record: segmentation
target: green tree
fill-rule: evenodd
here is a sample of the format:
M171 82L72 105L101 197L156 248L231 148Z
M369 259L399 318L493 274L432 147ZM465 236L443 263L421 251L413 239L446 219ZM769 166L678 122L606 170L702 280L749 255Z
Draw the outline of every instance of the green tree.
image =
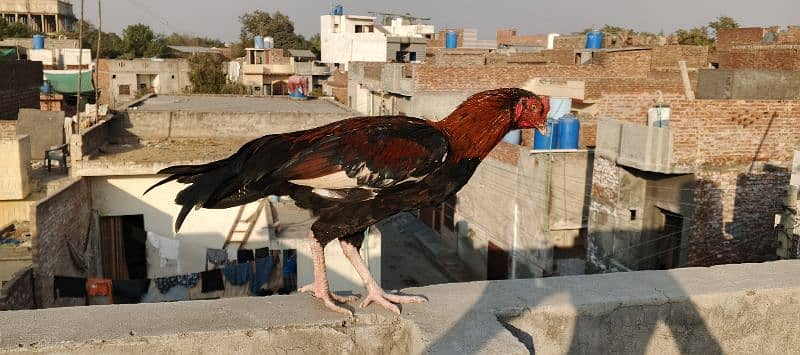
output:
M218 39L194 36L183 34L174 33L164 38L165 45L195 46L206 47L215 47L219 48L224 47L224 43Z
M740 24L731 17L723 15L718 17L716 21L712 21L707 25L714 31L713 35L715 39L720 29L725 29L739 28Z
M317 58L320 58L321 52L321 41L320 34L318 33L309 38L310 48L311 51L315 54Z
M280 12L276 12L272 14L259 10L238 17L242 25L240 33L240 40L244 48L252 46L253 39L256 35L273 37L275 48L292 49L314 49L313 44L307 40L302 35L295 33L294 25L290 18Z
M221 55L205 53L193 55L189 60L189 64L190 68L189 77L192 84L192 92L203 94L246 94L246 88L240 84L228 83L222 69L224 61Z
M0 40L4 38L19 38L30 37L33 33L25 24L17 22L13 22L9 23L4 19L0 18Z
M140 23L127 26L123 31L123 35L122 42L124 50L123 57L127 59L146 57L160 57L166 54L167 47L162 36L155 34L149 26Z
M97 37L100 33L96 27L90 23L85 21L78 21L75 31L71 32L63 33L67 38L74 39L78 39L79 35L78 29L82 27L83 33L82 48L86 48L91 49L93 58L97 58L98 56L96 52L97 48ZM101 58L117 58L126 50L123 46L122 40L116 33L110 32L102 32L101 49Z
M675 32L676 39L678 44L687 45L712 46L714 43L714 39L710 37L708 31L708 27L704 26L700 26L688 30L680 29Z

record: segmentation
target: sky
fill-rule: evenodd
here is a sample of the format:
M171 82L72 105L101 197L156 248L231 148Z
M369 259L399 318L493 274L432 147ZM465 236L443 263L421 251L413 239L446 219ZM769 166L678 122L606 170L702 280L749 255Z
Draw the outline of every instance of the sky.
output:
M607 24L631 28L641 31L670 33L679 28L689 28L706 24L722 14L733 17L743 26L763 26L800 24L800 0L765 0L744 2L740 0L673 0L669 1L635 0L607 0L603 1L569 0L538 1L534 0L457 1L451 0L343 0L336 2L344 6L345 14L365 14L369 11L410 13L417 16L433 18L428 22L438 27L455 27L478 28L480 39L493 39L497 28L516 28L520 34L534 34L554 32L571 33L589 27ZM123 27L140 22L151 26L155 31L168 34L174 32L216 38L226 41L238 40L240 26L238 16L258 9L269 12L280 11L294 20L296 31L307 37L319 32L320 15L328 13L332 2L324 0L287 0L281 1L229 0L225 1L197 0L102 0L103 29L121 34ZM97 25L97 0L85 0L85 19ZM72 0L76 17L80 17L80 0Z

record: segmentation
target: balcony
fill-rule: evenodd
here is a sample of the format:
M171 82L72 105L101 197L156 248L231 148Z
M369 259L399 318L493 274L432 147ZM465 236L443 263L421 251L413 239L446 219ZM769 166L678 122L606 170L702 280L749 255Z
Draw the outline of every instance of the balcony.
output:
M610 119L599 119L597 129L597 143L595 151L596 155L613 160L620 165L634 168L639 170L667 174L676 174L691 173L690 169L673 164L673 136L669 127L655 127L636 124Z
M241 70L244 75L290 75L294 74L294 67L290 64L243 64Z

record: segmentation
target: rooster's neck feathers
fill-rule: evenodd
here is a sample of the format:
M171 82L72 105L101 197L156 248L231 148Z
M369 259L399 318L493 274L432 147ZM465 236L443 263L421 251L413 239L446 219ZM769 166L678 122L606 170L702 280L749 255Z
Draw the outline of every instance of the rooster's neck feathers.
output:
M463 159L476 158L483 160L510 129L512 125L512 116L516 102L522 97L531 93L520 89L507 88L482 92L472 96L465 101L443 120L434 124L449 138L451 150L455 158Z

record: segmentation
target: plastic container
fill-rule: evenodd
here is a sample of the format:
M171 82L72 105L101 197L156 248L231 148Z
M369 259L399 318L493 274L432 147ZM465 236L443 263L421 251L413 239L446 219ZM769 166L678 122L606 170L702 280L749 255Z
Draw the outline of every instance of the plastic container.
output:
M594 30L587 33L586 44L586 49L597 49L602 48L603 34L599 30Z
M448 48L457 48L458 33L455 31L450 30L446 32L446 40L445 47Z
M257 49L264 49L265 47L264 37L260 36L255 36L254 39L254 47Z
M559 128L559 124L558 120L550 118L547 122L547 133L543 134L538 130L534 130L534 139L533 150L546 150L557 149L558 144Z
M558 130L557 149L578 149L580 133L580 122L578 118L570 114L562 117L558 120Z
M44 42L45 38L44 35L39 34L35 34L34 36L33 34L33 49L44 49Z
M668 127L670 119L671 109L668 105L657 105L648 109L648 125L652 127Z

